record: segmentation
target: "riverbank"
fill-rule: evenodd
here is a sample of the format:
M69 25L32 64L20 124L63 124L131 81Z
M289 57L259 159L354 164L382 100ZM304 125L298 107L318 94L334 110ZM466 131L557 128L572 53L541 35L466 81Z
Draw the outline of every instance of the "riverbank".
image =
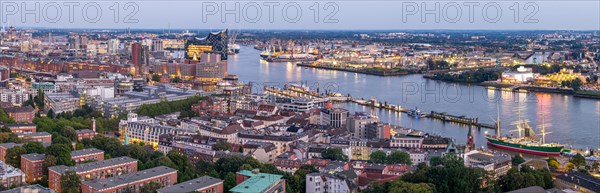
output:
M572 89L556 88L544 87L529 85L518 85L502 83L490 82L473 83L467 82L457 81L441 80L432 78L431 76L423 75L423 78L440 81L445 82L453 83L464 84L476 85L486 87L492 87L499 90L503 90L510 89L511 91L518 92L522 90L529 92L548 93L556 94L571 95L575 97L593 99L600 99L600 93L595 92L583 91L573 91Z
M574 96L577 97L585 98L596 99L600 99L600 93L596 92L584 91L579 91L575 92Z
M374 76L330 70L316 70L312 68L299 67L294 64L260 62L260 52L251 48L243 45L240 54L228 59L228 73L237 74L240 81L252 82L255 87L260 88L274 82L279 84L305 82L312 87L343 94L351 93L352 97L369 99L374 97L383 102L409 108L417 107L428 112L433 109L439 112L447 112L454 115L479 116L480 122L493 123L498 113L506 130L515 129L509 124L517 119L517 114L514 110L518 107L525 106L525 110L521 114L522 118L530 120L533 127L539 125L541 119L539 111L541 106L546 110L545 122L554 126L546 130L554 132L546 136L546 141L570 144L575 148L598 147L597 141L600 134L596 126L590 123L598 122L598 110L600 103L595 99L585 99L567 95L544 95L542 103L518 103L516 96L496 90L489 90L482 86L473 86L477 84L449 83L442 81L433 81L422 78L422 74L412 74L401 76ZM410 128L421 130L428 133L446 136L456 139L457 143L465 143L468 130L464 124L450 123L428 118L417 119L406 114L378 108L373 108L353 103L335 103L336 107L345 108L352 112L365 112L377 115L381 121ZM455 87L464 93L446 92L436 101L435 97L424 92L424 88L420 87L413 95L404 91L408 88L402 83L414 83L431 88L446 88ZM476 146L486 146L485 134L494 134L493 130L474 127L472 130ZM489 94L498 99L495 103L489 101L485 94ZM531 92L527 97L535 97L542 94L538 94ZM458 99L450 101L446 99Z
M371 69L373 70L365 69L358 69L342 68L338 67L320 66L311 65L307 63L298 63L297 66L303 67L307 67L321 69L334 70L341 71L358 73L371 75L382 76L400 76L412 74L416 74L413 72L407 71L403 71L383 70L379 70Z
M504 89L509 88L513 90L525 90L529 92L552 93L559 94L572 95L575 97L594 99L600 99L600 93L596 92L584 91L573 91L572 89L556 88L543 87L528 85L521 85L523 86L508 84L497 83L487 82L483 83L478 84L482 86L496 87L494 88Z

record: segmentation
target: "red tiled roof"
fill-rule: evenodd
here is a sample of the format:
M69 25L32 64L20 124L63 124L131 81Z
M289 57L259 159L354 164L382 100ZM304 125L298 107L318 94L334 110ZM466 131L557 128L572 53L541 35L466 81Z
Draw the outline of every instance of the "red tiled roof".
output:
M373 183L382 184L386 182L397 180L401 177L400 176L392 175L381 174L367 173L362 173L362 174L358 176L358 185L360 186L364 186L370 184L368 183Z
M275 110L276 106L272 105L264 104L262 104L258 106L258 110L261 111L267 111L271 112Z
M278 121L284 119L284 117L280 115L275 115L271 116L256 116L252 118L256 120L269 121Z
M221 134L231 134L236 133L240 131L242 131L245 129L239 124L231 124L229 125L222 130Z

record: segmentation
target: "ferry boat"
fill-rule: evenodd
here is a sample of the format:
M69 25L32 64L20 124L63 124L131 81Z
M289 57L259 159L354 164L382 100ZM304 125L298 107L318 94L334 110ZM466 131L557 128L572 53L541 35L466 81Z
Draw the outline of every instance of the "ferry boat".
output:
M424 113L422 113L416 106L415 109L408 110L410 111L407 113L409 116L418 118L422 117L426 117L428 115Z
M542 138L540 139L526 121L521 119L519 115L519 119L516 124L518 133L519 131L518 137L512 137L504 136L504 137L500 135L500 124L498 119L497 124L497 132L495 136L490 135L486 135L487 145L493 147L500 149L516 152L534 155L545 156L559 156L564 149L564 145L553 143L545 143L545 136L546 134L544 125L542 124L541 134Z
M240 46L237 44L230 44L228 45L229 49L229 53L236 54L238 54L240 50Z

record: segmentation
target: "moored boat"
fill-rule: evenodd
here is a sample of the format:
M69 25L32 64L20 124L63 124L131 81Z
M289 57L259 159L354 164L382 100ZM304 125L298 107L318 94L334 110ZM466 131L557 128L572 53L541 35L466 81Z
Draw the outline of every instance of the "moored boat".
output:
M409 110L407 114L410 116L418 118L422 117L426 117L428 115L424 113L423 113L417 108Z
M514 137L516 138L506 136L504 137L500 135L500 129L499 116L497 122L497 130L495 136L490 135L486 135L487 145L493 147L500 149L521 153L544 156L559 156L564 149L564 145L553 143L545 143L545 136L546 134L544 124L542 124L541 131L542 138L541 139L537 136L533 130L525 120L521 120L519 115L519 119L516 124L518 133L518 137Z

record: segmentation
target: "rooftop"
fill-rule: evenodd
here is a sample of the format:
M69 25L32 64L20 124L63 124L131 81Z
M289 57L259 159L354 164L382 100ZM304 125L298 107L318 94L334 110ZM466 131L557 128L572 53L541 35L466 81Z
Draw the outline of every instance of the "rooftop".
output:
M571 172L571 173L559 175L555 177L562 180L576 185L579 186L583 187L594 192L600 192L600 179L596 178L592 176L577 172Z
M30 112L34 112L35 110L34 108L28 105L29 106L19 107L13 107L7 108L4 110L8 113L15 113Z
M81 184L84 184L94 188L94 189L101 190L108 188L118 187L118 186L130 184L134 182L166 174L172 173L176 173L178 171L175 169L163 166L158 166L160 167L156 167L132 173L114 177L102 179L95 181L85 181Z
M12 177L19 176L23 176L23 178L25 174L19 169L5 163L6 162L0 161L0 178L2 179L6 179Z
M23 144L18 144L11 142L7 143L4 143L0 144L0 147L7 149L9 149L16 146L23 146Z
M262 192L272 186L272 184L276 183L284 176L280 175L261 173L254 173L251 171L243 170L236 173L238 174L250 177L230 190L230 192L245 193L251 193Z
M106 167L132 162L136 162L137 164L137 160L126 156L122 156L124 157L121 157L105 160L93 162L88 163L78 164L74 166L66 166L62 165L49 167L49 169L61 174L65 173L67 171L85 172Z
M27 159L31 161L39 161L44 160L46 156L45 154L32 153L30 154L25 154L21 155L21 157Z
M51 134L47 132L37 132L35 133L19 133L18 136L21 137L34 137L47 136L51 136Z
M42 186L38 184L34 184L32 185L24 186L11 189L10 190L0 191L0 193L54 193L54 191Z
M178 192L184 193L191 192L210 186L218 184L223 182L223 180L216 178L215 178L208 176L202 176L202 177L191 180L177 184L173 185L174 186L162 188L157 190L158 193L180 193Z
M520 189L514 190L506 193L548 193L542 187L538 186L530 186L532 187L528 187Z
M71 153L72 158L73 157L78 157L80 156L94 154L98 153L102 153L105 152L96 148L87 148L89 149L85 149L73 151Z
M88 129L83 129L81 130L76 130L77 135L78 134L87 133L93 132L92 133L95 131Z

